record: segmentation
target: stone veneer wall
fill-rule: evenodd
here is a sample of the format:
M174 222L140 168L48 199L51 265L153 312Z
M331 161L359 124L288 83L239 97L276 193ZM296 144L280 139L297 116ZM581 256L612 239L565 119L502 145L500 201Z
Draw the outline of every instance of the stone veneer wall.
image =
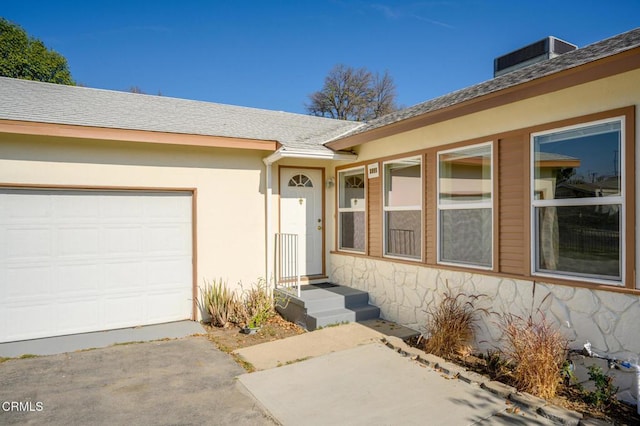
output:
M369 292L371 303L381 308L381 317L424 332L427 318L427 310L437 302L447 286L455 293L482 294L488 296L478 299L476 305L497 313L512 313L526 318L530 313L543 312L547 320L556 322L568 338L572 349L580 349L586 341L590 341L594 352L607 357L637 362L640 351L640 297L618 293L491 276L477 272L461 272L375 259L332 253L330 264L330 279L333 283L345 285ZM497 347L500 342L501 334L496 323L497 316L479 318L476 347L480 352ZM608 369L602 360L585 359L586 364L598 362L606 373L616 376L616 385L620 387L619 398L636 404L637 393L632 388L633 374ZM587 377L584 368L576 373L582 380Z

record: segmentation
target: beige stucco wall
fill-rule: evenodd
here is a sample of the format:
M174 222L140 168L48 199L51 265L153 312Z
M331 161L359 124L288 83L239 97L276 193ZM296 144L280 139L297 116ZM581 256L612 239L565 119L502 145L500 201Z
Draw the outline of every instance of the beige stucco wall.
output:
M0 134L0 184L72 185L91 186L163 188L197 188L197 266L196 275L199 286L205 280L222 279L235 286L239 282L250 284L265 276L264 164L262 160L268 153L258 151L198 148L192 147L81 140L70 140Z
M605 79L596 81L473 114L370 142L355 148L358 153L358 160L366 160L469 140L504 132L571 118L603 111L640 104L640 69ZM640 118L636 117L636 127L640 126Z

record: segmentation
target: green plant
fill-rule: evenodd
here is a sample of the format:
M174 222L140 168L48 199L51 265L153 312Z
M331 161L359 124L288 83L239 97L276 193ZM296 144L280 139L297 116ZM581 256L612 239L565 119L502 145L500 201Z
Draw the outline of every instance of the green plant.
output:
M475 336L475 321L478 313L487 313L486 309L478 308L474 304L481 295L468 295L464 293L453 294L447 285L447 290L439 304L433 308L427 311L428 317L426 329L428 336L424 346L425 351L447 358L457 355L462 355L469 352Z
M574 366L573 361L565 360L561 368L561 375L563 382L566 386L575 385L580 389L581 387L576 376L574 372Z
M260 280L244 293L243 310L243 321L248 327L255 328L262 326L263 324L275 314L274 305L274 300L265 280Z
M499 351L488 351L484 358L486 364L486 368L488 373L493 380L499 381L504 380L509 381L512 376L512 367L510 361L505 359L501 357Z
M536 321L531 317L524 319L512 314L503 315L500 324L506 343L503 353L507 358L513 362L513 377L514 383L518 389L546 399L554 397L563 379L562 370L566 359L568 344L567 340L556 327L548 323L545 317L540 312L540 319Z
M618 388L613 385L613 378L603 373L602 369L598 366L592 365L588 367L588 373L590 380L594 381L595 389L596 390L588 392L586 400L590 403L600 408L606 408L618 401L615 399Z
M220 327L228 327L229 325L238 323L241 312L241 304L235 292L228 288L227 284L221 280L210 283L205 283L205 285L201 290L201 297L200 302L202 307L208 312L211 317L211 324Z

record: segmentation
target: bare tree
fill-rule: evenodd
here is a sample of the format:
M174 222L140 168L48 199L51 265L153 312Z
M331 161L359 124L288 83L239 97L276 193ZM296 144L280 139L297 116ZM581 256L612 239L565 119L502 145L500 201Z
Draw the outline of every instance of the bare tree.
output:
M131 86L127 91L131 93L141 94L145 94L145 92L138 86Z
M345 120L363 121L373 119L397 110L396 99L396 89L393 80L386 70L382 76L373 73L364 68L354 68L339 64L332 68L325 79L322 89L309 95L309 103L304 106L310 114L313 115Z
M372 99L371 104L373 119L390 113L398 109L396 102L396 88L392 78L386 70L382 76L376 73L374 77Z
M142 94L147 94L146 92L142 90L139 86L135 85L134 86L130 86L128 90L127 91L131 93ZM156 96L163 96L163 94L161 90L158 90Z

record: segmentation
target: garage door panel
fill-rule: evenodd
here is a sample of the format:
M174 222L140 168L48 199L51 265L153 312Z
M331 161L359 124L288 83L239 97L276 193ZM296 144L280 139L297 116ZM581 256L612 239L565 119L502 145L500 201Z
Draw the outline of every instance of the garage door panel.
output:
M149 322L145 320L148 301L146 297L142 295L135 296L129 295L124 295L120 297L105 297L103 303L105 323L109 324L110 328L120 328L148 324Z
M141 226L127 226L107 225L104 230L104 251L114 256L123 256L127 257L132 256L138 256L143 252L142 243L144 234L144 230L139 227Z
M138 261L113 261L105 263L103 269L103 282L105 293L110 294L120 292L129 292L138 293L145 285L146 281L145 276L146 266Z
M0 342L102 330L186 319L191 318L193 265L192 256L191 192L104 191L0 189L0 236L5 243L0 250Z
M154 288L160 288L163 286L175 287L175 283L180 281L187 271L191 271L191 263L190 259L182 259L161 258L154 260L149 260L147 263L147 279L150 286Z
M116 195L108 194L103 196L98 205L99 205L100 215L106 223L129 222L140 222L144 219L143 210L144 206L142 206L140 200L141 196L135 193L122 193L117 195L117 201L113 203L113 199Z
M4 244L8 249L6 253L6 261L19 260L36 260L39 258L51 256L52 248L52 239L53 233L50 227L34 226L13 226L6 228Z
M84 226L82 227L62 226L57 230L56 237L56 242L58 247L57 254L62 257L75 257L80 259L100 254L100 230L93 227Z
M75 298L68 300L58 302L54 307L56 322L55 326L57 333L71 334L95 330L100 328L100 302L92 298Z
M100 292L102 272L102 268L98 265L91 263L74 263L70 264L59 264L56 269L55 285L53 292L60 297L67 297L74 294L86 296L91 295L97 296Z
M14 193L6 195L3 199L4 210L2 213L4 218L10 222L15 223L30 223L35 219L43 219L50 218L52 214L51 198L47 197L24 197L25 193L31 195L31 191L15 191Z
M64 223L71 219L82 222L85 221L95 222L95 218L99 217L99 203L96 203L94 197L79 197L70 193L67 192L59 194L54 193L48 196L52 200L53 208L53 213L51 216L58 222Z
M169 200L167 197L159 196L144 205L143 216L151 221L152 224L155 221L162 221L160 222L173 221L182 222L184 218L190 215L190 207L178 197L173 197Z
M153 293L148 296L149 299L147 315L150 324L156 322L161 318L169 317L173 320L181 320L181 311L186 307L191 307L192 299L190 292L178 291L168 291L170 292L158 293ZM176 299L182 302L182 306L175 303Z
M145 250L150 256L157 255L170 255L182 253L187 249L191 242L190 235L185 226L178 224L179 225L151 226L145 229L146 236L144 239L146 243Z
M42 337L41 332L43 326L47 328L56 327L57 321L55 313L50 309L50 305L41 300L42 303L16 304L11 308L6 311L7 328L5 328L7 335L6 341L19 340Z
M5 293L4 295L8 301L17 301L32 300L36 301L45 297L51 297L52 288L51 283L55 272L53 267L49 265L42 265L26 264L24 265L15 265L6 267L6 271L4 283Z

